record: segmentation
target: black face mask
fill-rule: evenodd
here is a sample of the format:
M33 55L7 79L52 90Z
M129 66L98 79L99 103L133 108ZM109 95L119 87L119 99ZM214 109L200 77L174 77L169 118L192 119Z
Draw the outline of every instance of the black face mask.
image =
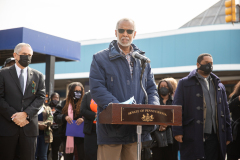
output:
M75 91L74 94L74 98L76 99L80 99L81 97L81 92L79 91Z
M59 102L58 100L52 100L52 102L51 100L52 104L56 106Z
M169 93L169 89L165 87L161 87L159 91L160 93L160 95L165 96Z
M26 67L31 63L31 57L27 55L20 55L20 60L18 61L21 66Z
M208 75L209 74L213 71L213 66L209 63L205 65L201 65L200 63L201 66L197 69L204 71L204 73Z

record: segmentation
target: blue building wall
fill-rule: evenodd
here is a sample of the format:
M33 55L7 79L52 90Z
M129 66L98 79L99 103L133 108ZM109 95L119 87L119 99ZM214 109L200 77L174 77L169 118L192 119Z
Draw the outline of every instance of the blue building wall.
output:
M214 64L240 64L240 57L239 44L240 30L221 30L219 31L215 31L199 32L167 36L134 40L133 43L137 45L140 49L146 52L146 56L151 59L151 64L152 68L174 67L181 66L187 66L196 64L196 60L199 54L204 53L209 53L213 56ZM101 44L83 45L81 48L81 61L71 62L56 62L55 70L55 74L70 73L89 72L92 59L92 55L99 51L107 48L110 43L103 43ZM31 67L36 69L40 71L45 75L45 64L32 64Z

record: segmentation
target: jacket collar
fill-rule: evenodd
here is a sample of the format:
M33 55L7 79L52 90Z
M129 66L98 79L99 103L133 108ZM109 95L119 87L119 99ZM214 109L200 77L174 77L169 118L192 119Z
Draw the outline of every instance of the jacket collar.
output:
M195 69L189 73L188 78L189 79L193 78L193 77L197 78L197 69ZM216 82L220 83L220 81L219 77L218 77L213 73L211 71L210 76L213 80L214 81L218 81Z
M114 40L110 43L109 48L109 56L110 60L113 60L120 57L123 57L121 54L117 44L117 40ZM132 44L131 45L133 48L134 52L138 52L138 53L143 55L146 53L142 51L135 46L137 45Z

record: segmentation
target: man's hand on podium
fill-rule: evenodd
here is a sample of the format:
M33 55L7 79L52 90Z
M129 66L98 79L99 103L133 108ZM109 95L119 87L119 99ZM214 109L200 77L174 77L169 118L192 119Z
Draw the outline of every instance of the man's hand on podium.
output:
M178 135L174 137L178 142L182 143L183 142L182 139L183 135Z

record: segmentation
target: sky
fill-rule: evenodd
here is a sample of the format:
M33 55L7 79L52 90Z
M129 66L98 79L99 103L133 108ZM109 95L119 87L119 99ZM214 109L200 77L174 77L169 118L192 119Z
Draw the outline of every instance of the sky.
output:
M159 32L177 29L213 5L220 0L0 0L0 30L20 27L24 27L59 37L75 41L107 38L114 37L114 34L117 21L122 18L130 18L135 21L137 34L142 34L155 32Z

